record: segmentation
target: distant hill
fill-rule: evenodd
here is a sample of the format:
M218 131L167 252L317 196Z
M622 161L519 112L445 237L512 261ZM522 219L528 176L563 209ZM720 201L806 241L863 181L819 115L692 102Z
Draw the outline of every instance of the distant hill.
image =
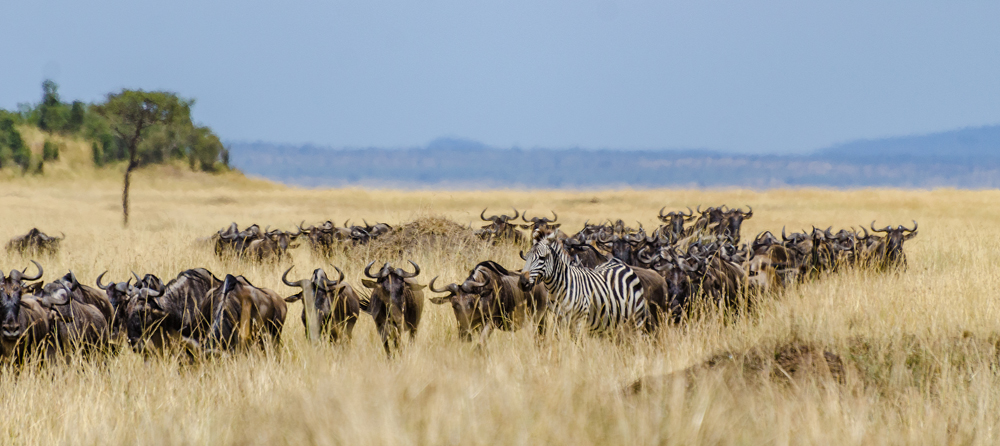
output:
M400 149L370 148L334 149L311 146L292 146L263 143L230 143L233 165L247 173L290 184L312 187L342 186L444 188L564 188L743 187L759 189L783 187L892 187L915 188L953 187L978 189L1000 187L1000 125L915 136L857 141L836 145L808 155L738 155L702 150L662 150L658 151L616 150L494 148L475 141L446 138L433 141L426 146Z
M902 160L900 159L976 162L986 159L993 160L1000 159L1000 125L968 128L930 134L867 140L859 140L833 146L819 151L818 155L826 158L841 159L887 159Z

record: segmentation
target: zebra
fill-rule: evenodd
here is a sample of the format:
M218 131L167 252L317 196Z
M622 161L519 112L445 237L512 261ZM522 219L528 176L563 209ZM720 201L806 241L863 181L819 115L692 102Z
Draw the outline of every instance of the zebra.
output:
M531 287L541 278L548 292L552 311L560 322L569 324L574 333L580 322L584 322L591 333L609 333L623 327L643 328L649 315L640 280L629 266L614 258L594 268L574 266L560 241L551 235L539 238L526 255L522 252L521 256L526 262L523 271L528 272L528 280Z

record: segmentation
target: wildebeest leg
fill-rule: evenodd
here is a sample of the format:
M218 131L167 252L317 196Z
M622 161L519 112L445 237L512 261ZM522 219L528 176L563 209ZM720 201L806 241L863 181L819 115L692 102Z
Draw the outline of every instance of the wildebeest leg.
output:
M351 319L346 322L343 332L346 341L350 341L352 338L353 329L357 319Z

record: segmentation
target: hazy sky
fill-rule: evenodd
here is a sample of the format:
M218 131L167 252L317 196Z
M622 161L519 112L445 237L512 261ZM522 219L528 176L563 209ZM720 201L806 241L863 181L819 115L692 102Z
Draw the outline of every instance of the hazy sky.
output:
M20 102L38 102L43 78L54 78L64 99L100 100L105 93L123 88L167 89L196 99L195 119L215 129L223 139L345 146L416 146L441 136L464 137L499 146L618 148L706 148L744 152L801 152L852 139L900 135L1000 123L1000 1L835 1L740 2L436 1L283 2L242 0L146 2L133 1L3 1L0 11L0 107L10 109Z

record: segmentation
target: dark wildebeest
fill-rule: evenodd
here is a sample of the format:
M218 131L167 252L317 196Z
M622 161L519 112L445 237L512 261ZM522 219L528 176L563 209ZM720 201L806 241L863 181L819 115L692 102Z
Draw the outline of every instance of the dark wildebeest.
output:
M57 253L59 249L61 241L65 239L65 234L60 237L52 237L42 232L36 228L32 228L27 234L13 238L6 244L6 250L11 253L17 253L23 255L32 255L36 254L41 255L53 255Z
M279 345L281 332L287 312L285 301L275 292L269 289L255 287L242 276L234 276L230 274L226 276L221 285L210 292L217 300L213 314L212 324L208 344L213 349L233 350L237 348L246 348L255 343L263 347L269 338L275 345Z
M108 323L110 312L110 307L101 294L92 288L85 289L76 279L72 272L65 276L44 285L36 296L43 307L52 309L55 316L53 332L57 348L67 354L74 350L81 349L91 353L105 350L108 345L109 336ZM108 310L108 316L103 312Z
M38 274L33 277L24 275L24 271L13 270L6 276L0 270L0 354L4 359L20 363L33 353L38 353L48 358L55 351L50 336L52 323L51 310L43 307L34 297L24 295L25 282L42 278L42 267L33 261L38 269Z
M422 290L425 286L417 283L414 279L420 272L419 266L411 260L414 270L412 274L400 268L393 268L389 263L385 263L377 275L372 275L370 269L375 262L369 262L364 271L365 275L373 280L362 280L364 286L372 290L371 296L360 303L361 309L373 317L387 354L399 347L401 334L405 331L409 333L411 341L416 335L422 313L424 298Z
M909 240L917 235L918 224L914 219L914 227L909 229L901 225L894 228L890 225L880 229L874 229L874 220L871 224L871 227L874 232L886 233L884 237L880 237L868 248L867 258L870 266L879 270L886 270L892 268L906 268L906 258L903 248L903 242Z
M526 240L524 235L520 231L516 229L516 225L509 222L511 220L515 220L521 214L515 209L515 216L501 215L494 215L488 218L485 217L485 208L481 213L481 219L492 223L482 227L482 229L476 231L476 234L487 240L512 242L516 244L523 244Z
M520 225L521 229L526 229L530 234L537 230L541 230L556 231L561 225L561 223L555 223L558 218L557 214L553 211L551 211L554 217L554 218L550 220L546 217L534 217L529 220L523 212L521 216L523 222L529 223L531 224Z
M682 211L672 211L667 214L663 214L664 207L658 212L658 219L665 224L652 234L658 239L661 237L668 243L673 243L680 239L684 233L684 223L694 218L694 212L689 206L687 215Z
M215 253L221 257L226 256L241 256L245 250L248 244L255 240L262 238L263 236L258 225L254 224L242 231L239 230L235 222L227 228L220 229L215 236Z
M102 284L102 279L108 271L104 271L96 280L96 284L100 289L104 291L112 309L112 316L110 322L112 339L118 339L124 327L125 311L130 296L129 291L131 287L131 278L124 282L110 282L107 284Z
M661 274L665 281L667 292L666 296L668 312L675 323L679 323L690 306L692 298L698 293L703 274L701 270L702 265L695 258L675 253L672 247L662 249L659 256L660 260L653 265L653 269Z
M97 289L86 285L80 284L75 275L71 271L62 277L44 286L47 287L51 284L59 284L58 288L52 288L53 291L58 289L60 294L64 292L68 294L73 300L82 304L90 305L98 310L107 323L110 323L114 316L114 309L107 296ZM56 298L56 301L61 302L62 298Z
M180 342L182 346L196 346L208 336L216 300L212 291L220 287L223 283L206 269L198 268L184 271L171 281L161 290L146 288L136 289L126 308L126 328L129 342L135 351L143 353L151 349L162 349L172 342Z
M297 281L290 281L286 278L292 267L285 271L282 277L283 283L290 287L300 287L303 291L284 299L287 303L303 300L302 320L306 331L307 338L311 338L309 318L315 317L317 329L316 336L328 335L332 342L351 339L354 326L357 320L360 310L360 300L352 287L344 281L344 273L338 268L334 266L339 275L338 280L330 280L324 270L316 268L310 279L304 279ZM315 310L313 315L309 315L308 300L305 295L310 290L312 294L312 304Z
M523 291L519 285L521 275L513 273L493 261L485 261L476 265L462 284L450 283L440 290L434 288L436 277L430 281L429 290L438 293L449 293L445 296L429 298L433 304L450 303L457 319L460 339L471 341L473 332L479 331L479 345L484 345L492 329L497 328L506 331L516 331L530 321L536 325L539 334L543 333L545 311L547 307L547 293L543 284L538 283L529 291Z
M277 230L270 231L268 227L259 237L249 241L241 252L237 252L239 256L248 260L258 262L279 261L286 255L287 249L299 246L290 244L302 233L294 233Z

